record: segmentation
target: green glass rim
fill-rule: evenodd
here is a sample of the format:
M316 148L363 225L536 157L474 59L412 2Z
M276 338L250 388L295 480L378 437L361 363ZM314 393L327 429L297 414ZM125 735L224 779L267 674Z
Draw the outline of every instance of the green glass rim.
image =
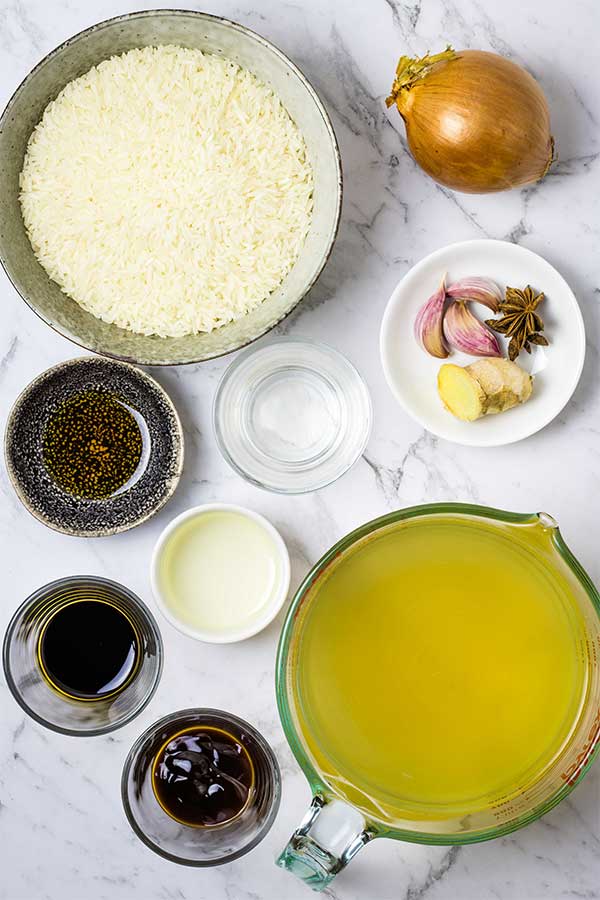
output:
M287 741L309 784L313 794L332 798L337 795L316 772L296 732L287 695L286 678L287 663L296 619L310 589L337 557L361 539L389 525L405 520L432 515L456 514L482 518L510 524L525 524L543 520L544 513L517 513L480 505L457 502L439 502L408 507L391 512L363 524L336 542L318 561L307 574L296 591L288 610L279 641L275 666L277 704L280 718ZM440 834L393 828L377 821L367 820L367 831L371 837L388 837L412 843L432 845L464 845L494 839L518 830L545 815L566 797L580 782L600 752L599 740L573 779L567 782L547 800L510 822L467 834ZM556 523L552 519L552 541L557 551L583 587L600 618L600 595L586 572L567 546Z

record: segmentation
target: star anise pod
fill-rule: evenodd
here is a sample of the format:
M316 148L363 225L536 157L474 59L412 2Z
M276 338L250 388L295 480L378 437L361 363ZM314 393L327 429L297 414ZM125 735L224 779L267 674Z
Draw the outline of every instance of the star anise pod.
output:
M511 338L508 349L509 360L514 361L522 349L531 352L531 345L548 346L548 341L542 333L544 327L543 320L535 310L544 298L544 293L536 293L530 285L522 289L507 287L504 300L499 304L500 319L487 319L485 323L495 331Z

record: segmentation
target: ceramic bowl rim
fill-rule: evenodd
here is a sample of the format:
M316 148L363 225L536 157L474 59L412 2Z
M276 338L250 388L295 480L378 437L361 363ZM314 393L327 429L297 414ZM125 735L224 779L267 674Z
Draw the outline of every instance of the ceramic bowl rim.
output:
M110 26L133 19L150 18L154 16L188 16L217 22L253 40L282 61L285 66L295 75L306 90L322 119L329 136L336 170L336 205L332 229L319 266L299 293L298 297L289 309L257 334L234 347L203 357L154 361L143 357L120 354L104 349L96 349L75 336L71 336L37 308L33 301L19 289L8 270L8 258L3 254L0 245L0 265L13 288L34 314L59 335L79 347L92 353L112 359L137 365L158 366L194 365L223 357L249 346L269 332L292 313L312 289L320 277L332 254L340 228L343 196L343 172L340 148L329 113L319 95L306 75L278 46L257 32L231 19L199 10L157 8L134 11L105 19L77 32L48 52L24 77L11 95L0 116L0 132L29 80L58 54L83 37L105 26Z
M4 456L5 466L12 486L19 500L28 513L45 526L56 532L72 536L89 538L106 537L125 532L145 523L163 508L173 495L179 484L183 470L184 456L184 433L180 417L173 402L168 394L156 379L133 364L123 360L93 355L95 356L76 357L61 361L38 374L22 389L10 407L4 431ZM35 391L44 380L62 369L88 362L96 364L105 364L109 366L123 366L132 371L155 390L169 408L175 423L173 435L176 444L177 464L165 494L157 505L148 510L134 521L119 526L99 528L93 531L73 529L47 520L29 500L22 489L9 454L9 447L12 443L15 419L22 405Z
M254 636L271 624L282 608L288 596L291 576L291 566L289 552L281 534L270 521L261 514L237 504L214 502L192 507L179 514L167 524L158 537L154 546L150 563L150 576L152 591L156 604L161 613L170 624L186 636L206 643L225 644L240 642ZM252 625L221 634L192 628L185 624L170 611L160 587L158 574L160 558L168 540L184 522L214 511L236 512L259 524L274 541L282 567L282 575L274 590L271 601L266 605L262 615Z

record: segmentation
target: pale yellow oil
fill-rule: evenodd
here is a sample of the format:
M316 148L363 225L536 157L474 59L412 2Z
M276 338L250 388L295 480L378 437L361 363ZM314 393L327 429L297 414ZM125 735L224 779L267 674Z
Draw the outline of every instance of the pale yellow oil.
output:
M358 546L342 563L334 562L307 602L293 650L295 706L304 740L315 763L338 793L382 818L438 818L486 808L489 804L519 793L548 767L567 739L580 709L586 678L583 625L572 592L575 588L563 572L553 570L554 551L540 526L487 526L474 519L440 517L415 520Z
M181 624L195 631L217 638L245 629L251 629L269 605L283 578L281 554L271 533L257 520L236 509L215 509L200 512L180 524L166 541L160 555L157 581L167 609Z

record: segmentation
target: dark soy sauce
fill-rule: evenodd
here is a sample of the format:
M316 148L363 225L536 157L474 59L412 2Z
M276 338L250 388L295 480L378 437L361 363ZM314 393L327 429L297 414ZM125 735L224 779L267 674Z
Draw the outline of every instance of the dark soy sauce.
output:
M234 736L215 726L190 728L175 735L160 749L154 760L152 778L155 795L162 808L172 818L181 823L194 827L206 827L220 825L233 819L246 807L254 779L254 768L247 751Z
M41 634L39 648L39 656L42 669L49 682L61 692L77 699L100 700L119 692L128 684L137 668L139 656L139 641L133 624L119 609L108 603L96 600L83 600L67 604L54 613Z

